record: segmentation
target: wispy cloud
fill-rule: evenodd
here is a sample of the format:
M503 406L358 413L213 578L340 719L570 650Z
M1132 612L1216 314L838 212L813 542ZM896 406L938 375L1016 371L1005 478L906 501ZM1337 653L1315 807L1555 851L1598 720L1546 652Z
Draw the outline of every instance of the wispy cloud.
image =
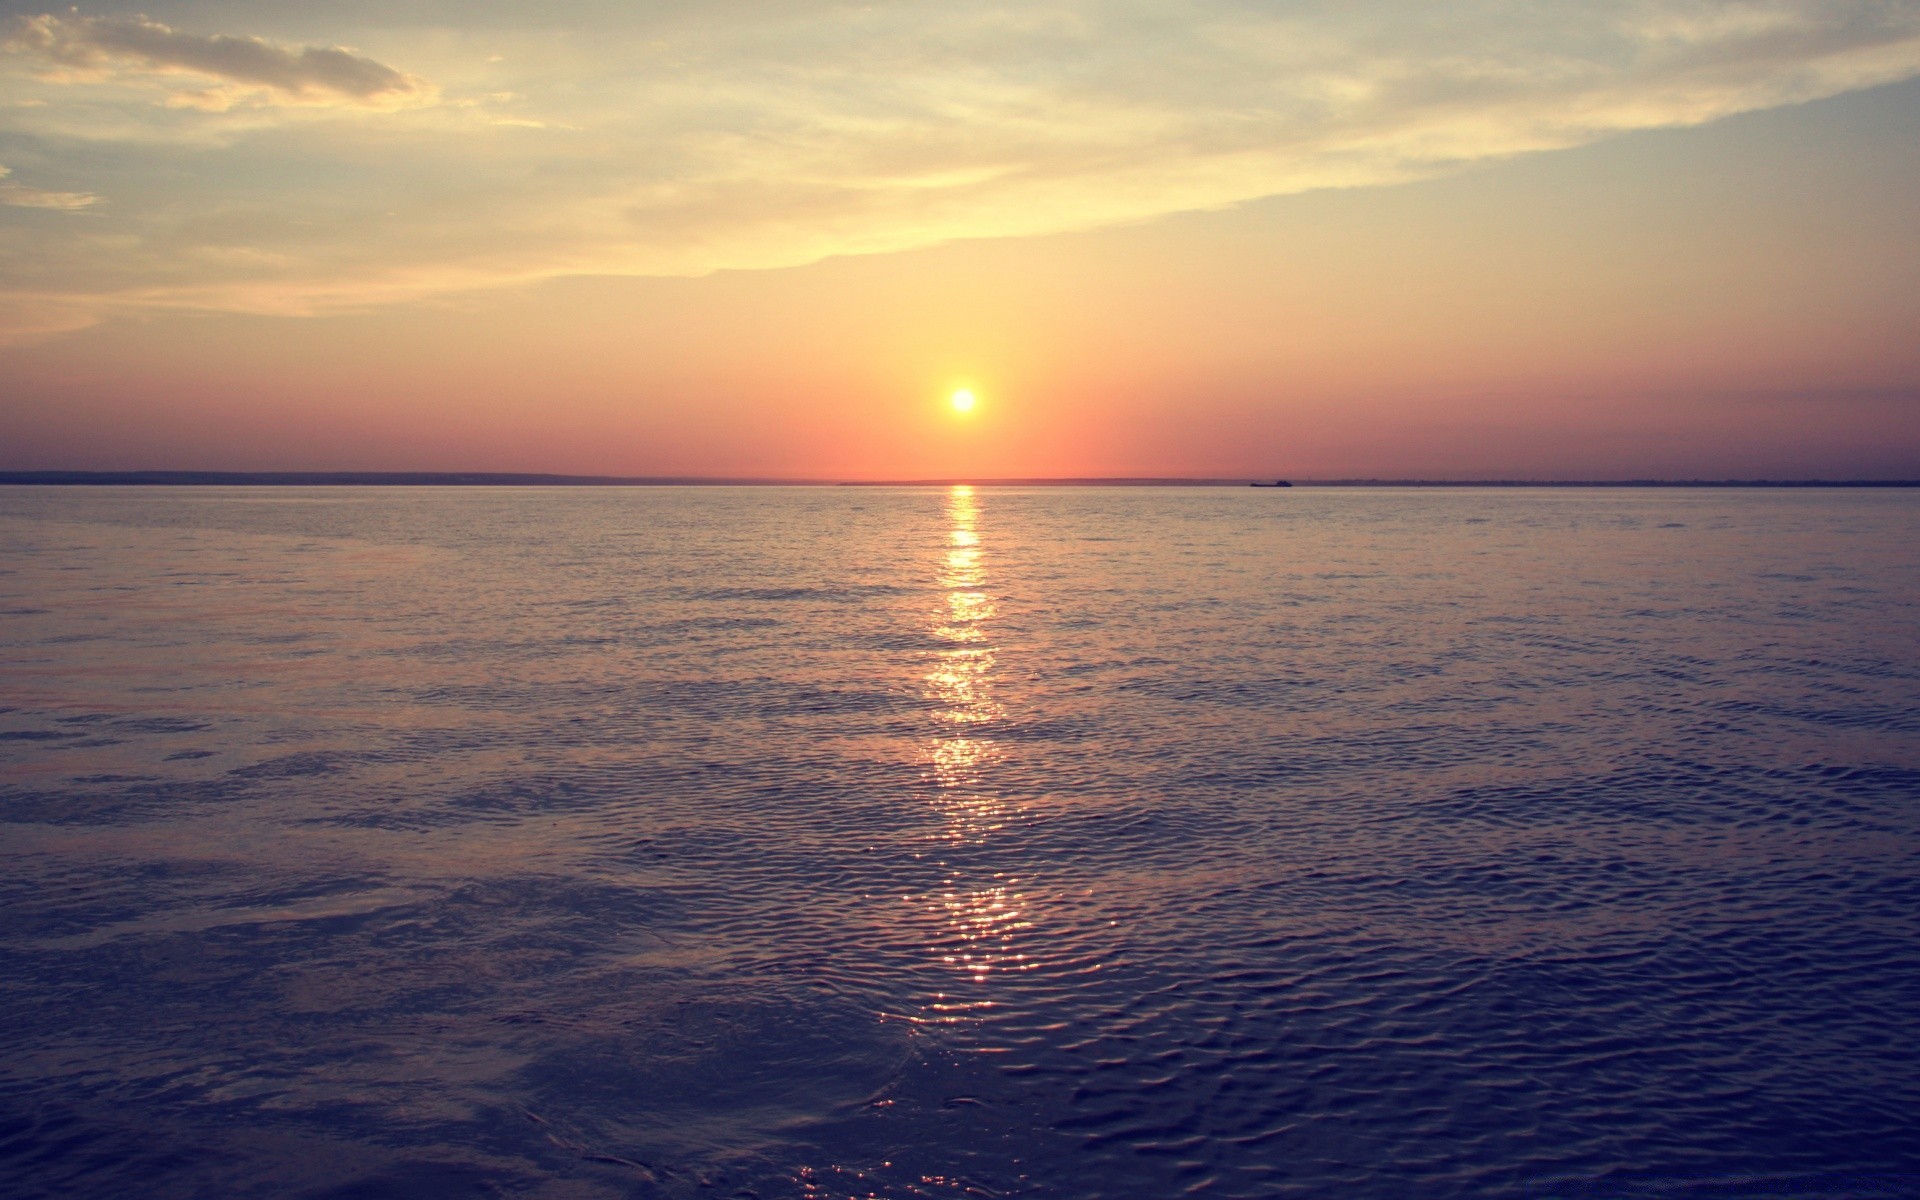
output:
M187 73L245 93L272 107L219 114L135 106L53 83L23 97L50 103L0 114L45 153L86 146L87 186L113 198L84 234L15 246L16 271L76 303L310 312L570 274L674 274L793 265L839 254L891 251L955 239L1081 230L1318 188L1368 186L1426 177L1515 154L1575 146L1631 130L1690 125L1920 75L1920 7L1905 0L1457 0L1302 0L1282 6L1255 0L1059 0L781 4L753 12L669 0L640 12L591 5L595 27L511 25L524 10L477 1L447 10L432 32L352 30L441 82L452 102L428 107L431 85L358 54L223 35L184 34L148 18L33 17L16 24L11 44L42 73ZM293 104L397 109L374 123L306 120Z
M73 304L34 295L23 295L0 291L0 347L30 344L91 327L98 322L100 311L97 305Z
M288 47L255 37L187 34L143 17L88 17L47 14L15 18L5 43L6 50L39 58L46 66L42 77L94 80L128 74L188 75L211 81L210 86L173 92L167 103L219 111L241 104L334 105L387 108L431 102L436 92L427 82L340 47Z
M0 165L0 204L14 207L65 210L78 210L95 204L99 198L91 193L51 191L27 186L9 179L12 170Z

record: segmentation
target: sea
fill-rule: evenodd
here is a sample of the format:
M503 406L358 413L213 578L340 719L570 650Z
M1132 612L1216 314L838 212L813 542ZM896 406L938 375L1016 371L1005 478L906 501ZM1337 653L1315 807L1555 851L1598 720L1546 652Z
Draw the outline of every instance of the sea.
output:
M1920 491L1903 489L19 487L0 488L0 1195L28 1198L1029 1198L1920 1197Z

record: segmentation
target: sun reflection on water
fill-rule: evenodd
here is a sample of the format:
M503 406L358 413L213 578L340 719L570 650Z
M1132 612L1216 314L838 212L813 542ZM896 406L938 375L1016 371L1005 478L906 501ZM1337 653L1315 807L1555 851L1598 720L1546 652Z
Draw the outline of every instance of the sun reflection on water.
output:
M993 693L996 654L986 626L998 613L989 589L978 500L972 487L956 484L944 497L949 540L938 579L945 596L932 617L931 635L943 643L924 681L944 730L931 741L927 753L933 787L933 803L943 822L938 836L950 852L972 851L988 844L1016 815L1013 805L994 793L985 776L1001 754L990 728L1005 712ZM941 962L977 986L1005 973L1034 969L1020 936L1031 927L1018 879L995 871L982 883L978 872L963 873L948 859L947 887L935 897L942 928L933 950ZM929 1005L932 1020L955 1021L993 1006L991 996L940 994Z

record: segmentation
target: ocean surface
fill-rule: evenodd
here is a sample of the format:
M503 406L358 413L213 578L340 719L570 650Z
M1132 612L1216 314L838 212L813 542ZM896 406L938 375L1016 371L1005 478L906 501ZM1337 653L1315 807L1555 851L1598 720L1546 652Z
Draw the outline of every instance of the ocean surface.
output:
M12 488L0 489L0 1193L8 1197L609 1198L616 1197L1920 1197L1920 492L1657 490Z

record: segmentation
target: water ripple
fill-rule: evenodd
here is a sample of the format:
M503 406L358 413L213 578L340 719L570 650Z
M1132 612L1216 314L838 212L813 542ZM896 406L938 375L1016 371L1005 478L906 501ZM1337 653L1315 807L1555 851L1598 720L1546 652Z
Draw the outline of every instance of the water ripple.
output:
M0 679L0 997L0 1184L38 1196L1423 1197L1718 1194L1893 1195L1920 1170L1914 1028L1920 1024L1920 660L1914 653L1920 509L1910 494L858 490L12 491L0 497Z

